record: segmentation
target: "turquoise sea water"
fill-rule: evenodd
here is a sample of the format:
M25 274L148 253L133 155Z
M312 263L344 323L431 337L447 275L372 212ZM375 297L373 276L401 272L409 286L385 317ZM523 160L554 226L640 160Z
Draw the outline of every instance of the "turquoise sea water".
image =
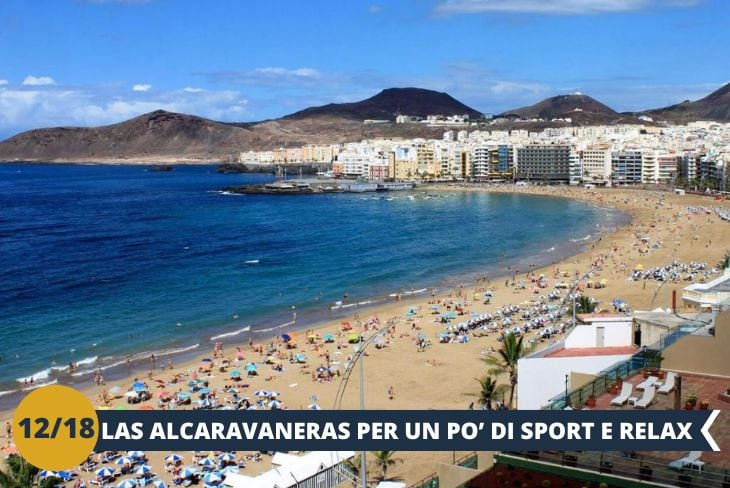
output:
M459 285L465 277L488 274L494 276L510 273L507 269L549 262L626 220L622 214L567 199L448 191L377 194L338 194L303 196L234 196L219 193L226 186L273 179L268 175L221 175L211 166L179 167L170 173L157 173L140 166L72 165L2 165L0 172L0 392L18 390L20 379L32 376L38 384L57 380L69 384L88 381L95 368L104 367L110 373L130 356L145 358L153 351L210 351L213 336L229 342L247 340L249 334L265 338L292 319L292 306L296 307L298 326L355 312L356 307L329 311L328 306L348 295L343 304L389 299L391 293ZM73 360L81 365L74 377L60 370Z

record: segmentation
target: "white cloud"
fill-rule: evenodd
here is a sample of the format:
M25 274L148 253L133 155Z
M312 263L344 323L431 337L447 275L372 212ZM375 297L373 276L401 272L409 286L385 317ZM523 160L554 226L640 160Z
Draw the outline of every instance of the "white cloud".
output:
M189 93L199 93L205 91L205 90L201 88L190 87L186 87L182 89L184 90L182 91Z
M42 86L55 85L56 83L54 79L50 77L43 76L38 77L30 75L23 80L22 84L28 86Z
M55 87L11 88L2 86L0 90L0 134L10 134L33 128L61 126L93 126L116 123L158 109L191 114L223 121L241 121L251 118L247 100L241 92L231 90L211 91L192 93L180 90L148 94L137 94L129 97L109 95L105 92L96 92L84 89L63 89Z
M152 87L152 85L148 84L135 84L132 89L136 92L145 92L149 91Z
M652 7L668 6L681 7L688 7L698 4L700 0L445 0L436 6L435 12L443 15L496 12L557 14L583 14L616 13L634 11Z
M0 86L3 86L8 84L9 83L8 80L2 79L0 79Z
M313 84L322 79L322 73L315 69L306 67L291 69L280 67L261 67L250 70L233 72L220 72L207 74L212 81L221 81L239 84L244 84L266 86L291 86L308 85Z

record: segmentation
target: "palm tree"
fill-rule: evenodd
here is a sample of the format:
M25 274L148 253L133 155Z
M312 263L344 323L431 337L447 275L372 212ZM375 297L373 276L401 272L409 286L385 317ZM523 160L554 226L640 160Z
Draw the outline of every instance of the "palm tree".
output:
M487 410L491 410L492 400L499 396L503 396L506 389L507 389L507 385L498 385L496 381L490 376L485 376L481 379L475 379L480 384L481 390L477 393L468 393L465 395L477 397L477 403L485 409Z
M582 313L590 313L594 312L596 308L596 304L593 299L585 295L581 295L576 303L576 311Z
M39 469L32 465L20 456L14 456L8 457L5 470L0 470L0 487L5 488L29 488L35 485L37 476Z
M382 473L376 478L380 481L384 481L393 479L395 478L387 478L387 471L389 467L393 466L399 462L403 463L403 460L399 458L394 457L396 451L371 451L375 458L375 462Z
M350 459L347 460L343 463L346 469L352 473L358 479L361 475L361 455L358 455ZM353 481L353 486L357 487L357 482Z
M514 393L518 380L517 375L517 367L519 359L525 356L527 352L527 348L523 346L523 336L502 332L502 344L496 355L487 357L483 359L491 368L488 374L508 374L510 381L510 394L508 403L508 407L512 408Z

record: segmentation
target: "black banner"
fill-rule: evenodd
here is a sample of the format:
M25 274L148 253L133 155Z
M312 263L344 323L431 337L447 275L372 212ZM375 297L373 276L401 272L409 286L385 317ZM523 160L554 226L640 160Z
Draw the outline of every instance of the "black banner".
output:
M229 450L295 451L300 450L399 450L406 451L571 450L604 451L627 450L666 451L719 450L708 431L719 411L651 410L499 411L392 411L319 411L277 410L273 411L241 410L183 410L177 411L98 411L99 435L96 450L156 450L160 451Z

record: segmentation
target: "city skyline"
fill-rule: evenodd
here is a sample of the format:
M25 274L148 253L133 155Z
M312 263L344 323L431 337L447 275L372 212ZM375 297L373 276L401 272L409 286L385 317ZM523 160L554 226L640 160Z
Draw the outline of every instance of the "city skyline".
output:
M267 6L218 1L214 10L186 2L159 0L81 0L61 2L3 2L0 6L0 41L6 48L0 51L0 139L30 128L63 125L88 126L113 123L157 109L183 112L224 121L252 121L279 117L310 106L364 99L390 86L415 86L446 92L478 110L493 113L534 103L548 96L582 91L620 111L655 108L704 96L727 82L728 63L712 55L713 46L725 45L728 14L719 0L554 0L550 1L454 0L383 3L366 2L309 4L284 2Z

